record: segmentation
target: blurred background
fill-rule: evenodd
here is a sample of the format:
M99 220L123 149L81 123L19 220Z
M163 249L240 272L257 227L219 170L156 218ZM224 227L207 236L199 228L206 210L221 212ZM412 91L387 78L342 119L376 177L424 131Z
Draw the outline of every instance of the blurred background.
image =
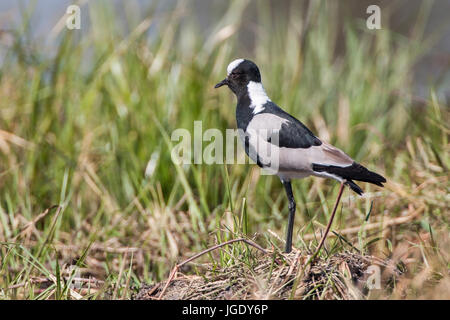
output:
M0 298L78 298L130 298L142 285L164 280L172 265L207 247L240 236L253 237L262 247L280 247L288 212L284 191L277 177L262 176L253 165L202 165L178 166L171 162L171 132L179 127L193 130L194 121L201 120L204 128L235 128L235 98L226 90L213 90L214 84L224 78L229 61L243 57L256 61L261 70L263 83L270 98L307 125L321 138L343 149L356 160L389 179L386 189L365 185L366 197L358 198L346 190L341 211L333 227L346 237L346 243L330 239L327 254L356 249L403 266L405 271L395 284L384 278L383 289L371 292L367 298L450 298L449 263L449 168L450 26L448 1L146 1L1 1L0 6ZM293 183L298 207L293 245L308 252L318 244L314 236L327 222L339 187L336 183L320 179L307 179ZM76 3L81 9L81 30L67 30L65 13L68 5ZM366 26L367 6L374 4L381 8L381 30L369 30ZM235 263L231 255L204 257L202 261L225 266ZM349 228L370 224L369 231L350 232ZM88 289L84 285L88 278L94 284ZM78 279L77 292L73 292L74 279Z
M446 70L449 64L450 40L450 31L445 22L446 14L450 9L450 3L446 1L434 1L427 12L423 12L424 26L423 33L427 36L435 33L437 38L417 62L414 68L414 82L417 93L420 97L426 97L429 92L429 87L439 81L437 92L448 98L450 84ZM3 30L14 29L26 20L28 21L30 35L36 40L40 41L39 53L44 54L54 53L58 44L54 36L59 32L61 28L54 28L65 12L68 6L76 2L65 0L51 0L25 1L3 0L0 4L0 8ZM346 0L341 4L336 5L340 18L333 22L336 28L337 38L335 54L342 54L345 49L341 45L345 33L343 28L348 19L359 19L362 23L370 15L366 13L367 7L373 4L383 7L382 20L390 30L407 38L413 31L412 26L416 22L423 3L419 0L408 1L404 0L389 1L351 0ZM149 5L154 6L153 11L157 14L172 10L178 1L173 0L161 1L136 0L125 3L120 0L108 1L108 6L113 6L115 14L114 28L123 32L129 31L145 18ZM191 0L187 5L192 20L180 22L181 24L196 25L197 31L203 38L214 31L217 21L228 5L219 1ZM258 24L258 16L254 10L260 4L249 0L245 10L245 24L241 25L237 36L238 45L247 51L253 49L255 45L255 28ZM293 4L293 0L280 1L269 1L267 5L274 17L285 17L288 13ZM78 33L88 35L92 27L88 12L91 4L88 0L79 2L85 9L85 14L81 15L83 28ZM146 32L148 36L155 32L160 25L159 21L154 21L154 25ZM306 11L299 9L299 18L305 19ZM308 0L303 2L299 8L309 4ZM87 63L93 62L88 59ZM29 13L24 15L25 11Z

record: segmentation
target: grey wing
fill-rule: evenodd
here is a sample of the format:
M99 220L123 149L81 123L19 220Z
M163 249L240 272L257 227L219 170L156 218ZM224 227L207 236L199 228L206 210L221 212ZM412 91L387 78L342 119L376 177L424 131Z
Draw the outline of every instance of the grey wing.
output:
M280 171L295 171L312 174L314 173L312 169L313 163L317 163L325 165L331 165L346 166L350 165L354 162L350 157L340 150L327 143L321 141L312 134L302 123L300 126L295 118L282 117L278 114L270 113L261 113L255 115L248 125L246 132L247 139L246 141L249 146L246 150L250 157L261 166L272 164L276 163Z

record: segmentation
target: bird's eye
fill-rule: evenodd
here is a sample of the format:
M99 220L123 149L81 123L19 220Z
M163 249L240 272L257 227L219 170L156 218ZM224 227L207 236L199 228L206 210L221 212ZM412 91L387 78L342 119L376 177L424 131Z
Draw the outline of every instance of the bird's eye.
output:
M236 72L232 72L230 75L230 77L235 78L239 77L240 74Z

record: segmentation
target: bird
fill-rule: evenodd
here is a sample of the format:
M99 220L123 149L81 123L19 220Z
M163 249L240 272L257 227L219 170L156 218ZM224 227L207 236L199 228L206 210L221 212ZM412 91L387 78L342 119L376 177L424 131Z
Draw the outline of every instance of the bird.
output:
M330 227L344 187L347 186L358 195L362 195L363 191L354 181L367 182L382 187L386 180L383 176L369 170L354 160L343 151L320 139L306 126L300 121L280 107L269 98L262 84L259 68L253 61L246 59L237 59L228 64L226 78L215 85L215 89L227 85L237 98L236 115L237 128L246 153L260 168L270 170L279 177L284 188L289 202L289 214L286 232L285 252L289 253L292 249L292 241L296 204L293 194L291 180L296 179L302 179L310 176L335 179L341 183L339 194L332 214L326 230L318 247L318 251L322 246ZM266 152L269 147L272 152Z

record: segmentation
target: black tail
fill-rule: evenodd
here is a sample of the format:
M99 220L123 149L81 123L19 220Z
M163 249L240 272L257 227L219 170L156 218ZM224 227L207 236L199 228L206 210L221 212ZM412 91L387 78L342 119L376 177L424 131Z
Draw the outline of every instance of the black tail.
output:
M370 171L366 168L359 164L355 162L350 166L344 167L334 166L332 165L330 166L318 164L313 164L313 170L317 172L326 172L337 176L347 180L346 184L355 192L360 195L363 193L362 189L356 184L352 180L362 181L374 184L383 187L383 183L387 180L382 176L374 172Z
M355 192L359 195L362 195L363 194L363 190L355 183L351 180L346 180L348 181L344 184L346 184Z

